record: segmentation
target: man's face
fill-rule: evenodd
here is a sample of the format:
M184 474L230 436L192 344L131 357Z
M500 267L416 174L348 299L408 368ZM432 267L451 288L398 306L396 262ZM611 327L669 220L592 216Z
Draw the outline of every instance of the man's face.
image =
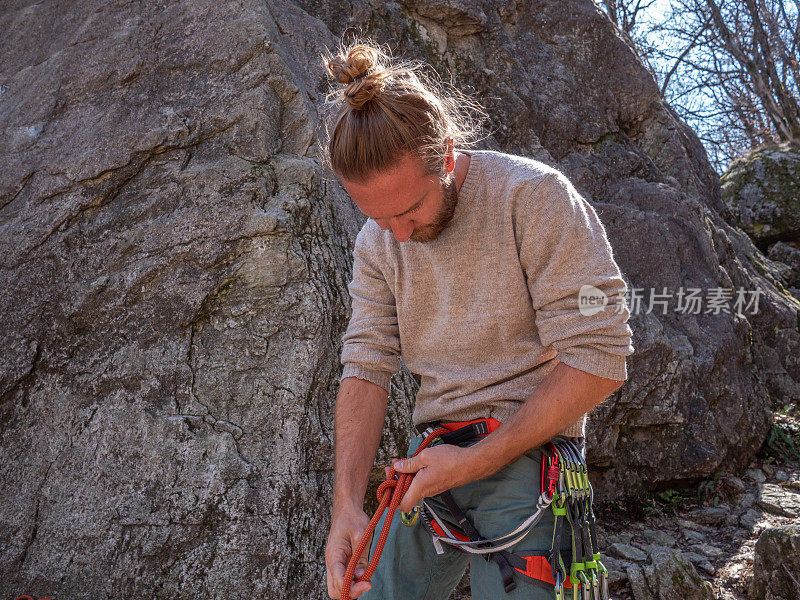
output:
M420 159L407 154L394 168L374 176L365 184L359 184L343 179L341 183L363 214L375 220L382 229L391 229L397 241L429 242L436 239L451 221L458 199L458 194L453 173L448 174L444 185L437 175L425 175Z

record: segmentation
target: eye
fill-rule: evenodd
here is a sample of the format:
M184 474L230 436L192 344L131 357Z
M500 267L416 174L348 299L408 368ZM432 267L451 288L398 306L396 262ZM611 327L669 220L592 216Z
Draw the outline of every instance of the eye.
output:
M427 194L423 199L421 203L411 210L410 210L408 214L416 212L422 208L427 198Z

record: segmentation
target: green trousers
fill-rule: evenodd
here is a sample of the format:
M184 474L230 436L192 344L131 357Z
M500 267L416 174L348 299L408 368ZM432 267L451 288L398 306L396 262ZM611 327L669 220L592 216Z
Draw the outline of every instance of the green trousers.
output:
M505 592L498 565L493 561L486 561L482 556L469 554L443 543L444 554L436 554L430 533L420 521L411 527L402 524L398 513L394 517L386 544L376 571L371 580L372 588L359 598L367 600L447 600L470 564L470 583L473 600L554 600L554 585L533 581L520 574L514 575L518 587L509 593ZM537 447L489 477L450 490L454 499L484 538L498 537L512 530L533 513L542 490L540 481L542 452ZM508 550L514 552L549 550L552 542L554 517L549 508L543 517L524 539ZM454 522L444 504L436 498L425 499L443 519ZM564 527L560 549L567 555L571 547L569 529ZM370 551L372 557L386 515L376 527ZM411 456L422 441L422 435L411 440L407 456ZM583 438L571 438L583 450Z

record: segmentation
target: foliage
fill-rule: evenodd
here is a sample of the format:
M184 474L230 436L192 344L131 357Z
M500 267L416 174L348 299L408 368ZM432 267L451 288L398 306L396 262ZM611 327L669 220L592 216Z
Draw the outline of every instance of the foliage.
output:
M643 520L656 517L673 516L683 509L690 499L682 491L671 488L653 493L640 492L625 501L617 502L617 508L628 517L637 520Z
M760 452L764 458L771 458L781 462L794 459L800 459L800 419L798 419L798 408L788 404L775 414L774 421Z
M663 512L669 515L675 515L677 511L685 501L684 495L676 489L669 489L657 494L656 497L662 508L662 512Z
M717 471L711 479L708 479L701 482L698 487L697 494L699 501L703 504L710 504L714 506L718 506L722 499L722 490L719 481L724 471Z

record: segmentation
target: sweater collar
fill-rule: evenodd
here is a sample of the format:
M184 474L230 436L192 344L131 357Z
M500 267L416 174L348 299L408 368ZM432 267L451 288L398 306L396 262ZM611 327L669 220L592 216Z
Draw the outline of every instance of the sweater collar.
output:
M470 161L466 176L458 193L459 197L459 204L462 197L471 201L475 194L475 190L479 176L482 158L480 151L460 151L470 156Z

